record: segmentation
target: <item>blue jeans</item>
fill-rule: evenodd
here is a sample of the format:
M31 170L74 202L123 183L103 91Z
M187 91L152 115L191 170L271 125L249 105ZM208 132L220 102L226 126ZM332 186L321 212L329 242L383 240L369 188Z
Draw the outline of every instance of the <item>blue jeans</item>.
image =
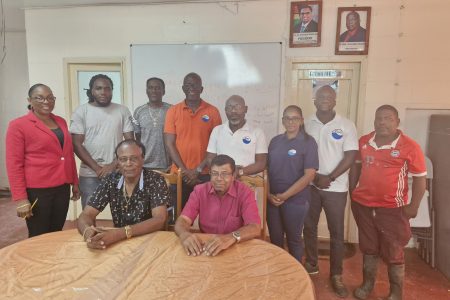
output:
M299 203L293 202L289 200L277 207L268 202L267 207L267 223L270 235L271 242L279 247L284 248L284 235L286 234L287 243L290 254L301 263L304 250L301 237L304 221L309 208L309 202Z
M317 245L318 225L321 211L324 210L330 235L330 275L341 275L343 270L344 246L344 222L345 208L347 200L347 192L331 192L318 189L312 185L311 190L311 204L309 212L305 221L305 227L303 232L306 249L306 262L312 265L317 265L318 261L318 250Z
M88 202L94 192L99 185L101 181L98 177L84 177L80 176L79 179L79 187L81 195L81 201L83 210L84 208Z

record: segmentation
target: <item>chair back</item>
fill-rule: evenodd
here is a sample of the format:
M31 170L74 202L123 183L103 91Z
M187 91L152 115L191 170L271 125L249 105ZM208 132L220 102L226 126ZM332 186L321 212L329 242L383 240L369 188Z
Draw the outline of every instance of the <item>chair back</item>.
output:
M174 216L174 222L178 218L181 213L182 193L182 177L181 170L178 170L177 173L166 173L158 170L154 170L154 172L158 173L164 177L168 188L171 192L170 186L171 188L171 185L176 185L177 189L176 194L176 202L175 209L172 205L168 210L174 210L173 214ZM166 226L166 231L168 228L168 223Z
M239 176L239 180L248 186L255 191L255 195L258 207L260 211L261 219L261 238L264 240L266 237L266 212L268 192L268 179L267 170L264 170L263 172L253 176ZM257 193L257 189L262 190L262 195L259 193Z

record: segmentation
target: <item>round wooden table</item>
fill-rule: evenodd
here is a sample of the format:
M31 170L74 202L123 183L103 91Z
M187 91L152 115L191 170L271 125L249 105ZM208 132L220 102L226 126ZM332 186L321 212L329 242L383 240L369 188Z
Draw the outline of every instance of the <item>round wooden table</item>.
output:
M203 255L196 257L187 256L174 232L158 232L120 242L104 250L94 250L88 249L80 234L75 229L42 235L16 243L0 250L0 295L5 298L34 299L52 298L59 299L190 299L315 299L313 286L309 276L300 264L285 251L262 240L253 240L235 245L215 257Z

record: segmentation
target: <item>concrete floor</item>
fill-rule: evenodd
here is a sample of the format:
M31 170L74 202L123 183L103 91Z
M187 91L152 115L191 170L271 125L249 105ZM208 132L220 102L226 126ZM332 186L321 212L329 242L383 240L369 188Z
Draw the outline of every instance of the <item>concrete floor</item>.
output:
M406 273L404 287L404 300L450 300L450 282L439 272L433 269L419 258L415 249L406 249ZM15 216L15 205L7 198L0 198L0 249L19 241L27 238L27 231L25 223L23 220ZM357 287L362 281L362 256L357 247L349 247L349 250L344 261L344 282L351 291ZM335 296L329 283L329 259L327 255L321 255L319 261L319 274L310 276L314 282L317 298L319 300L325 300L342 299ZM371 296L367 300L383 299L389 292L389 285L386 266L380 261L376 286ZM70 229L75 227L77 223L68 221L65 225L64 229ZM107 226L111 226L111 222L105 221L102 225ZM354 299L350 295L348 299Z

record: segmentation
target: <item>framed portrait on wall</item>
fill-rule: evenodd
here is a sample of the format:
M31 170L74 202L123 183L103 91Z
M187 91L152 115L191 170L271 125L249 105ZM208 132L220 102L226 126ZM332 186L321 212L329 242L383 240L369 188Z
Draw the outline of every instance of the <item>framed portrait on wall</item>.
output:
M339 7L338 9L337 24L335 50L335 54L340 55L367 55L369 47L370 23L371 11L371 7Z
M322 3L322 1L297 1L295 2L291 2L290 13L290 47L316 47L320 46L321 40Z

